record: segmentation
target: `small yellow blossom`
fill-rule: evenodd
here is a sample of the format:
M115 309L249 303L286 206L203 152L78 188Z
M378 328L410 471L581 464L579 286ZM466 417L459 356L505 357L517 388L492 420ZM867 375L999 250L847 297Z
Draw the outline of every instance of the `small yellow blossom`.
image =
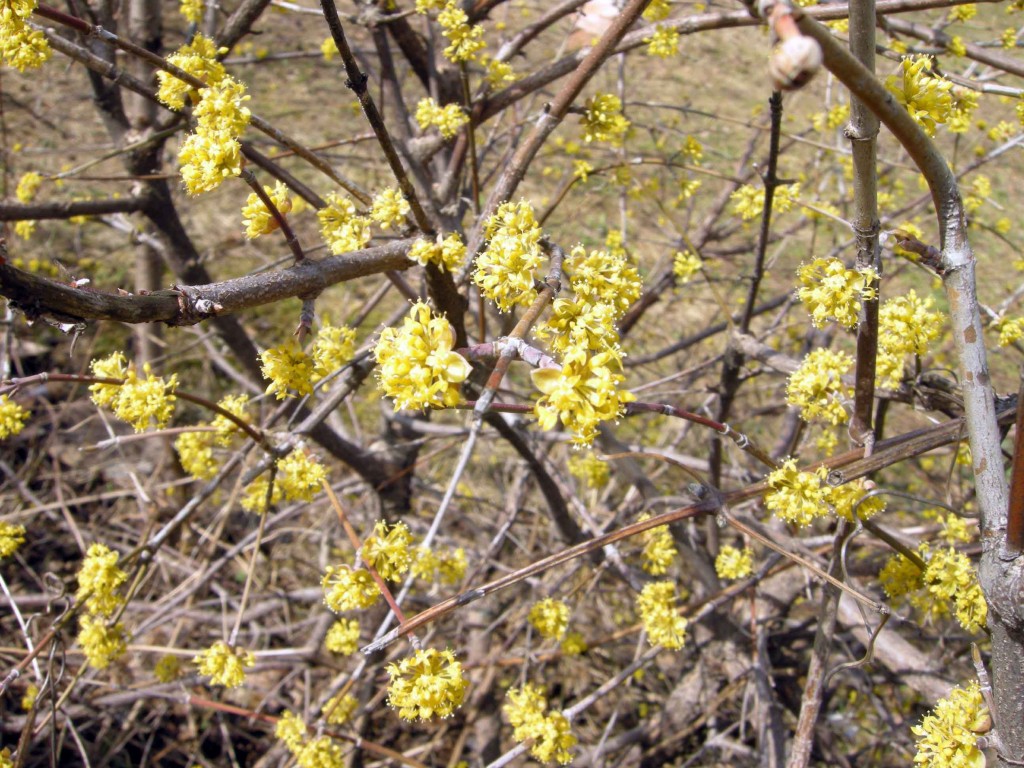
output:
M105 358L93 360L90 365L93 376L100 378L123 379L127 376L128 368L124 354L120 352L115 352ZM91 398L95 404L112 408L118 397L120 390L119 384L95 383L90 385Z
M241 173L241 147L235 136L228 132L212 130L188 134L178 154L182 179L189 194L196 195L211 191L219 186L225 179L237 176Z
M849 418L842 401L850 398L852 391L842 382L842 378L853 366L853 358L845 353L821 348L809 353L798 369L789 378L787 385L787 403L801 409L801 418L806 421L822 420L834 425L844 423Z
M6 395L0 395L0 439L5 439L16 435L22 431L30 414L27 410Z
M565 602L551 598L547 598L536 603L531 607L528 617L529 621L543 638L551 640L561 640L565 635L568 625L570 613L570 608Z
M89 548L77 575L78 587L75 597L76 601L84 601L86 609L90 614L109 618L124 603L124 598L115 592L127 579L127 573L118 567L119 554L100 543L93 543Z
M214 456L213 450L216 437L215 433L208 431L189 431L181 434L174 440L174 446L183 470L192 477L198 480L209 480L216 476L219 466Z
M652 0L642 14L644 20L651 22L657 22L662 21L670 15L671 11L671 6L668 0Z
M602 460L591 451L575 452L569 457L568 466L570 474L585 483L588 487L598 489L605 487L609 482L611 474L608 463Z
M242 210L243 222L245 226L245 234L248 239L253 239L265 234L269 234L279 227L278 221L255 192L249 195ZM272 190L269 186L264 186L264 190L282 216L286 214L291 210L291 201L288 197L288 188L278 180Z
M703 260L691 250L676 252L673 258L673 273L675 276L677 285L682 285L688 283L694 275L698 274L703 266Z
M891 598L899 598L917 591L923 587L923 574L920 568L912 561L901 554L897 554L889 558L879 574L879 580L885 593Z
M466 247L458 233L453 232L446 235L438 234L434 242L421 238L414 242L408 254L409 258L424 266L432 263L444 270L451 272L466 259Z
M300 395L311 394L313 390L315 361L305 353L293 338L282 345L270 348L261 353L261 373L272 382L266 389L267 394L275 393L278 400L282 400L289 395L289 390L293 390Z
M328 62L332 61L335 56L339 55L339 50L336 43L332 37L327 37L321 44L320 49L323 56L324 60Z
M953 603L955 616L963 628L969 632L978 633L985 627L987 619L987 605L979 583L977 573L967 556L950 547L935 550L929 559L923 577L923 581L928 591L933 597Z
M198 25L202 22L204 9L204 4L203 0L181 0L179 7L179 11L184 18L192 24Z
M648 530L641 534L641 538L644 542L642 569L647 573L656 576L665 574L678 553L671 533L667 525L662 525ZM647 513L640 516L639 522L650 518Z
M925 716L920 725L912 726L911 730L917 738L917 753L914 758L914 763L925 768L980 768L985 765L985 757L977 745L978 733L986 731L990 723L990 716L978 683L973 681L966 688L954 687L947 698L940 699L930 714Z
M460 105L453 103L448 104L441 108L433 98L427 97L418 103L415 113L416 123L424 130L432 126L438 128L443 138L448 139L453 138L464 125L468 124L470 119Z
M450 42L443 52L445 58L454 63L470 61L477 59L477 52L483 49L486 45L482 38L484 30L480 25L469 25L467 15L457 3L453 1L447 4L438 16L437 20L442 29L442 34Z
M324 642L325 648L331 652L346 656L352 655L358 648L360 633L360 625L358 619L339 619L331 626L326 635Z
M676 650L681 649L686 641L688 621L679 614L676 605L676 585L670 581L647 583L637 599L637 607L650 644Z
M22 175L17 184L15 195L18 201L26 204L32 202L35 198L44 178L39 173L32 171Z
M655 30L650 38L644 39L648 44L647 53L653 57L669 59L677 54L680 38L680 34L678 30L673 27L659 24L655 26Z
M477 260L473 280L484 296L497 304L500 311L506 312L516 305L530 305L537 295L534 285L534 274L541 264L540 240L542 233L530 204L524 200L517 203L507 202L501 204L485 224L486 248Z
M821 479L816 473L798 471L795 459L787 459L780 468L770 473L766 481L769 489L765 495L765 506L769 511L785 521L802 527L809 524L816 518L828 515L828 489L822 486Z
M387 188L374 196L369 217L380 225L382 229L386 230L393 226L397 228L404 223L404 218L411 210L410 205L400 190L393 188Z
M29 240L35 232L37 222L33 220L22 220L15 222L14 229L16 236L23 240Z
M10 557L24 544L26 529L23 525L16 525L0 521L0 558Z
M947 19L951 22L965 22L975 17L977 13L977 5L973 3L955 6L949 9L947 13Z
M0 56L7 65L22 71L41 66L50 56L52 52L43 33L28 26L27 21L37 6L36 0L6 0L0 4Z
M614 147L620 147L630 127L630 122L622 113L622 102L617 96L607 93L598 93L586 101L583 122L583 137L585 142L608 142Z
M177 387L178 380L176 373L166 380L159 376L154 376L148 363L142 366L146 379L138 378L134 366L130 367L112 408L115 415L133 426L136 432L142 432L151 426L163 430L173 415L176 398L173 393Z
M355 570L346 565L336 567L328 566L321 581L321 585L324 591L324 602L335 613L351 610L368 608L375 603L380 594L379 588L368 571L364 569Z
M491 57L485 54L481 56L480 60L486 69L486 81L493 88L498 88L510 85L518 80L519 76L515 73L511 64Z
M401 521L390 527L385 521L378 521L375 525L373 534L366 539L361 549L363 559L376 570L384 580L396 580L410 568L413 558L411 547L412 543L412 536L406 524Z
M354 202L345 196L332 193L326 197L327 206L317 212L321 234L331 253L337 255L361 249L371 240L370 218L357 214Z
M302 719L294 712L286 710L279 718L275 726L275 736L287 746L290 752L294 753L300 749L305 740L307 728Z
M932 72L932 59L927 56L909 56L902 58L900 75L890 75L886 80L885 86L895 98L898 103L907 109L911 116L929 136L934 136L937 124L944 124L949 117L952 109L951 82L943 77L936 75Z
M233 647L222 641L217 641L209 648L201 652L194 657L193 661L198 667L199 674L210 678L210 683L214 685L220 685L230 688L240 687L244 683L245 677L245 669L255 666L255 657L252 653L241 647Z
M436 716L443 718L449 717L463 702L468 683L463 676L461 663L457 661L452 650L422 649L398 663L388 664L387 671L390 681L388 692L388 705L398 710L400 718L407 720L428 720Z
M465 550L461 547L456 549L440 548L419 547L415 550L411 572L414 577L422 579L439 579L443 584L453 585L459 583L465 575L467 564Z
M866 520L883 511L886 505L882 496L867 496L867 491L863 477L836 487L828 488L828 500L837 515L852 522L854 518L854 510L856 506L856 514L859 519ZM820 474L825 474L825 470L819 470Z
M563 765L569 764L574 757L569 751L577 742L576 737L571 733L569 723L560 712L545 713L547 702L542 689L527 683L521 689L511 688L506 695L506 702L503 709L510 723L514 728L513 739L518 742L532 740L530 751L533 757L544 763L555 761Z
M319 330L311 354L314 365L313 375L315 382L320 380L348 364L354 355L355 330L346 326L332 326L325 321L323 325Z
M568 632L561 643L562 652L568 656L577 656L587 651L588 646L582 634L578 632Z
M331 725L342 725L348 722L352 717L358 707L358 702L355 697L349 694L338 694L327 701L322 709L322 714L326 722Z
M104 669L112 662L124 655L127 651L126 634L123 624L118 623L112 627L108 627L105 620L98 616L84 615L79 618L80 629L77 640L85 655L88 664L97 669Z
M718 577L724 580L733 580L745 578L751 574L753 569L753 552L748 546L741 550L729 545L724 545L716 557L714 565Z
M171 654L166 654L160 658L154 667L154 675L159 682L164 683L169 683L179 678L181 674L181 662L179 658Z
M379 387L389 397L395 401L395 410L451 407L459 403L461 398L458 385L468 377L471 369L467 361L452 350L454 342L454 331L444 317L434 317L429 307L421 302L412 306L400 329L384 328L374 349Z
M30 683L27 687L20 703L22 710L27 712L32 710L36 703L39 692L39 687L34 683Z
M871 269L859 270L847 269L841 260L818 258L809 263L801 266L798 271L800 286L798 296L809 312L814 326L820 328L829 320L834 320L845 328L852 329L857 325L862 302L873 298L875 294L874 284L879 276Z
M168 57L168 62L209 85L216 84L226 76L226 71L216 57L222 52L226 53L228 49L218 49L214 41L204 35L198 34L187 44ZM185 105L185 97L198 98L198 92L189 85L163 69L156 72L159 85L157 96L160 102L175 110L182 110Z

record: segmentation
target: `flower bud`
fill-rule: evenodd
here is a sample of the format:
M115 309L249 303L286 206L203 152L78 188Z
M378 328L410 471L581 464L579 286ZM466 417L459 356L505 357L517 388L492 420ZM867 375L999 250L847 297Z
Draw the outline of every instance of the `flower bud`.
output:
M822 64L823 57L820 45L814 40L802 34L785 40L775 47L769 62L769 71L774 89L780 90L795 90L808 83Z

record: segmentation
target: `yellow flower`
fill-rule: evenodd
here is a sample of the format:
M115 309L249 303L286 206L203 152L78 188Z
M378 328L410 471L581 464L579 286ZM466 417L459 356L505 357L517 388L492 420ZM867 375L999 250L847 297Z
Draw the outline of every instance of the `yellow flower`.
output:
M102 544L94 543L89 548L77 575L78 587L75 598L78 602L84 600L86 609L90 614L105 617L111 617L125 600L115 592L127 579L127 573L118 567L119 554Z
M518 80L519 76L514 71L512 65L504 61L500 61L485 54L480 57L480 61L484 66L486 70L486 81L493 88L501 88L499 87L510 85Z
M648 43L647 53L652 56L666 59L671 58L678 53L680 34L675 28L669 26L657 25L651 37L644 40Z
M276 461L277 473L275 484L279 487L285 500L294 501L312 501L327 476L324 467L317 461L316 457L301 449L291 450L287 456L280 458Z
M279 401L289 395L289 390L294 390L301 395L311 394L313 390L315 361L302 350L294 339L289 339L284 345L270 348L261 353L261 373L272 382L266 389L267 394L275 393Z
M454 232L447 235L438 234L434 243L422 238L416 240L411 247L408 255L410 259L424 266L431 262L443 270L452 271L466 259L466 247L458 233Z
M463 126L469 123L470 119L460 105L453 103L448 104L441 108L433 98L427 97L418 103L415 113L415 118L421 129L425 130L432 126L437 127L443 138L448 139L453 138Z
M0 395L0 439L4 439L16 435L21 432L29 416L29 412L17 403L12 400L6 395Z
M162 430L173 416L176 398L173 393L178 385L177 374L173 374L168 380L152 374L150 366L147 362L143 367L144 379L138 377L134 366L129 366L123 384L119 387L111 407L115 415L133 426L136 432L142 432L151 426Z
M630 127L630 122L622 113L622 102L617 96L607 93L598 93L586 101L583 122L583 139L588 143L594 141L610 143L614 147L621 146L624 138Z
M543 713L548 705L542 689L527 683L520 689L510 688L506 695L506 702L503 709L514 729L513 738L518 742L532 740L531 755L542 762L556 761L563 765L569 764L574 757L569 751L578 741L571 732L569 723L560 712Z
M952 106L951 89L953 84L944 78L933 74L931 70L932 59L927 56L909 56L902 59L900 74L887 77L885 85L897 102L906 108L912 117L930 137L934 135L937 124L945 123L951 114Z
M485 225L485 235L488 240L485 250L477 259L473 280L484 296L497 304L500 311L506 312L516 305L530 305L537 295L534 285L534 273L541 265L540 240L542 233L536 221L532 206L524 200L517 203L506 202L501 204Z
M810 313L813 325L821 329L828 320L834 320L845 328L851 329L857 326L862 301L869 300L875 296L874 282L879 278L871 268L862 271L849 269L838 259L818 258L808 264L802 265L798 270L798 278L801 286L798 290L798 296Z
M333 653L348 656L357 651L360 633L360 625L358 619L338 619L331 627L326 634L324 644L326 649Z
M412 306L400 329L384 328L374 349L379 387L389 397L395 401L395 410L452 407L461 401L458 385L468 377L471 367L465 359L453 351L454 331L444 317L434 317L426 304L420 302Z
M461 663L456 660L451 650L422 649L398 663L389 664L387 670L390 680L388 691L388 704L399 711L399 716L406 720L428 720L435 716L444 718L450 716L463 702L468 683L463 676Z
M241 147L234 135L226 131L211 130L189 134L180 148L178 157L182 179L189 194L196 195L211 191L219 186L225 179L237 176L241 173Z
M321 44L320 49L325 61L329 62L332 61L335 56L339 55L339 51L333 37L327 37Z
M642 14L645 21L654 22L662 21L670 15L671 11L671 7L668 0L652 0Z
M798 471L795 459L787 459L780 468L770 473L766 481L769 488L764 497L766 509L786 522L802 526L810 524L814 519L828 515L828 489L822 487L820 477L814 473Z
M863 478L835 487L828 488L828 500L837 515L852 522L854 518L853 512L855 504L858 519L866 520L883 511L886 505L882 497L878 496L865 497L867 492Z
M971 682L966 688L954 687L947 698L940 699L930 714L925 716L920 725L912 726L911 730L917 738L917 752L913 762L925 768L982 768L985 764L984 754L977 748L977 733L985 731L991 722L978 682Z
M729 545L725 545L719 551L714 564L717 575L724 580L732 580L745 578L751 574L753 569L753 552L748 546L741 550Z
M644 571L652 575L664 575L678 553L671 533L667 524L646 531L640 535L645 544L642 554L643 562L642 567ZM640 521L648 519L649 515L645 513L639 517Z
M584 452L575 452L569 457L568 464L569 473L583 482L589 487L597 489L605 487L610 479L610 469L607 462L603 461L590 451Z
M378 521L375 525L373 534L366 539L362 547L362 558L375 569L384 580L396 580L410 568L413 558L411 549L412 536L406 524L401 522L389 527L385 521Z
M52 52L44 35L41 31L31 29L26 22L37 6L36 0L6 0L0 3L0 56L7 65L22 71L41 66L50 56Z
M200 24L203 18L204 4L203 0L181 0L179 7L179 11L184 18L192 24Z
M322 709L322 715L327 723L333 725L342 725L349 721L358 707L358 702L355 697L349 694L338 694L327 701Z
M529 611L528 618L530 622L543 638L551 640L561 640L565 635L568 625L570 613L570 608L565 602L551 598L547 598L534 604Z
M569 632L561 642L562 652L569 656L576 656L585 652L589 648L582 634L578 632Z
M363 248L371 239L369 219L356 213L355 203L346 197L332 193L326 197L327 206L317 212L321 233L332 254L338 255Z
M226 53L227 49L218 50L213 40L198 33L189 44L184 45L168 58L168 62L210 85L216 84L227 75L223 66L216 58L221 51ZM189 85L164 70L157 70L157 75L159 86L157 94L159 101L174 110L182 110L185 105L185 96L198 97L198 92Z
M456 2L452 0L437 17L438 22L442 28L442 34L448 39L449 44L444 50L444 56L450 61L456 63L475 60L478 51L486 47L486 43L481 39L484 31L480 25L468 25L468 16Z
M279 226L277 220L257 194L253 192L248 197L242 210L243 222L245 226L245 236L249 239L253 239L276 230ZM264 186L264 190L275 206L282 215L287 214L291 209L291 201L288 197L288 188L278 180L272 190L269 186Z
M275 736L282 741L293 754L300 749L304 742L307 732L307 727L301 718L295 713L289 710L285 710L278 720L275 726Z
M922 580L929 593L934 597L946 601L953 601L956 618L965 630L976 633L984 629L987 619L987 605L978 580L977 574L968 557L950 547L936 550L929 559Z
M181 674L181 663L178 657L168 654L160 658L154 668L154 675L159 682L164 683L168 683L178 679Z
M620 319L640 296L642 289L642 281L636 268L632 265L624 252L619 254L598 250L588 251L581 246L576 246L571 251L563 267L570 278L570 285L578 300L609 305L613 308L613 320Z
M33 171L23 174L19 180L17 185L15 194L18 201L27 204L34 200L44 178L40 174Z
M120 352L115 352L105 358L93 360L90 365L93 376L101 378L124 379L127 375L128 369L124 354ZM120 393L120 384L95 383L90 385L91 398L96 405L102 406L113 407Z
M321 581L321 585L324 591L324 602L334 612L368 608L375 603L380 593L379 589L369 572L364 569L354 570L345 564L336 568L331 566L327 567Z
M197 480L209 480L216 476L218 469L218 464L214 457L213 448L216 437L215 433L204 431L192 431L182 433L175 439L174 446L183 470Z
M404 218L411 210L410 205L399 189L387 188L374 196L369 217L380 225L382 229L386 230L393 226L398 227L404 223Z
M330 736L321 736L307 742L299 748L295 755L296 765L300 768L344 768L345 762L341 748L331 740Z
M648 583L643 589L637 599L637 607L650 644L654 647L658 645L675 650L682 648L686 639L688 622L685 617L680 616L676 608L676 588L674 583L670 581Z
M312 357L314 364L313 378L317 381L342 368L352 360L354 352L355 331L347 326L334 327L325 321L324 325L319 329L312 351Z
M440 579L443 583L451 585L460 582L464 576L467 566L465 550L461 547L456 549L419 547L415 550L411 572L414 577L422 579Z
M200 675L209 677L211 684L234 688L241 686L245 679L245 669L253 667L255 663L255 657L252 653L241 647L233 647L222 641L217 641L209 648L196 655L193 660L197 665Z
M842 403L852 395L850 388L843 384L842 378L853 365L853 359L846 353L820 348L809 353L800 366L789 378L787 385L787 403L801 409L801 418L806 421L822 420L834 425L844 423L849 417Z
M98 616L84 615L79 618L80 629L77 640L86 657L87 663L97 669L104 669L112 662L124 655L127 651L126 634L122 624L118 623L112 627L108 627L104 619Z
M12 555L24 544L26 529L23 525L16 525L0 521L0 558L8 557Z
M889 298L882 305L879 312L878 364L877 379L882 387L898 388L903 370L903 359L906 354L925 355L929 342L938 339L942 331L943 316L932 309L934 304L931 298L920 299L912 289L905 296Z
M920 589L923 585L923 574L916 564L901 554L896 554L889 558L879 574L879 580L885 593L891 598L898 598L912 593Z
M692 277L700 271L703 265L702 259L696 254L689 250L675 252L673 264L673 274L675 275L677 284L680 285L688 283Z

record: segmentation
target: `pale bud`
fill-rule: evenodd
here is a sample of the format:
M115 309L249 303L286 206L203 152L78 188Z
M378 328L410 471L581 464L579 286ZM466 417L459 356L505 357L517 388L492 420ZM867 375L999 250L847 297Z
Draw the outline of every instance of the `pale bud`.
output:
M773 50L769 63L769 72L774 88L778 90L795 90L808 83L822 65L823 57L820 45L813 39L803 35L797 35L784 40Z

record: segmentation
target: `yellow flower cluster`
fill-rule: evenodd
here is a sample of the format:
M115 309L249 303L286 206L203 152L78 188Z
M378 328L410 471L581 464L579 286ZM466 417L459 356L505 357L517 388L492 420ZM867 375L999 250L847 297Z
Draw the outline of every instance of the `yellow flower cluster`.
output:
M411 210L410 205L400 190L393 188L386 188L374 196L369 217L380 225L381 229L386 230L393 226L398 227L402 225L405 217Z
M874 496L866 497L867 492L864 479L861 478L836 487L828 487L828 499L836 515L852 522L854 518L854 509L856 509L856 517L864 521L885 510L885 500L880 496Z
M485 224L486 247L477 260L473 280L483 295L495 303L501 312L506 312L516 305L530 305L537 295L534 285L534 273L541 265L540 241L542 233L536 220L532 206L525 199L517 203L503 202Z
M590 304L605 304L614 309L614 320L618 320L641 295L642 282L637 270L630 262L626 253L617 254L599 250L589 252L582 246L575 246L563 266L570 279L570 285L577 299Z
M30 171L22 175L17 184L15 194L18 201L26 204L34 200L43 181L43 177L38 172Z
M478 51L486 47L486 43L482 39L484 30L482 26L469 24L467 15L455 0L449 0L445 7L437 17L438 22L442 28L442 33L449 43L442 54L450 61L456 63L476 60Z
M969 632L978 633L985 627L987 619L987 605L975 570L967 556L950 547L936 550L928 560L927 567L922 578L929 594L933 597L953 604L955 616L962 627Z
M607 463L590 451L585 452L574 452L568 459L568 469L571 474L591 488L597 489L604 488L610 480L610 469Z
M5 439L21 432L30 414L27 410L5 395L0 395L0 439Z
M934 135L937 124L944 124L949 118L953 108L951 92L952 84L948 79L932 73L932 57L921 55L903 57L900 74L887 76L885 85L897 102L907 109L911 116L930 137Z
M671 58L678 53L680 37L679 31L673 27L659 24L655 26L655 30L650 38L646 38L644 42L648 43L647 53L652 56L666 59Z
M413 560L412 546L413 540L407 525L401 521L390 527L383 519L375 524L374 531L364 542L361 550L363 559L376 570L382 579L394 581L409 570Z
M853 364L853 358L844 352L820 348L808 354L798 369L790 375L787 385L787 403L801 409L801 418L806 421L822 420L834 425L847 422L848 415L841 402L852 395L850 388L843 384L842 378Z
M77 575L78 589L74 599L84 604L87 614L80 618L78 640L89 664L98 669L104 668L126 652L125 630L121 622L109 627L107 621L124 603L124 597L116 591L127 579L127 574L117 566L119 555L102 544L96 543L90 546Z
M570 608L565 602L551 598L546 598L534 604L529 611L528 620L543 638L551 640L560 640L566 635L570 614Z
M637 598L637 606L644 629L652 646L660 646L675 650L682 648L686 640L688 623L687 619L679 614L676 605L677 596L675 583L669 581L647 583Z
M123 379L121 384L94 383L90 386L91 398L97 405L110 407L116 416L132 425L138 433L152 426L162 430L173 416L176 397L173 393L178 386L177 374L173 374L168 380L152 375L149 364L143 366L144 379L139 378L133 364L127 364L123 353L116 352L105 358L92 361L91 366L93 373L96 377Z
M210 683L214 685L220 685L230 688L240 687L245 681L245 669L255 666L255 657L252 653L241 647L233 647L222 641L216 641L211 647L202 651L193 658L193 662L197 665L199 674L210 678Z
M157 680L162 683L167 683L172 682L180 677L182 670L180 660L175 655L167 654L160 658L154 666L154 675Z
M751 574L753 569L753 552L748 546L741 550L730 545L725 545L720 550L715 560L714 567L719 578L725 580L733 580L745 578Z
M875 294L874 282L879 278L873 269L858 270L848 269L839 259L816 258L811 263L802 265L798 270L799 289L798 297L811 315L812 324L819 329L829 320L834 320L845 328L852 329L857 325L862 301L871 300Z
M646 573L657 576L665 574L678 553L671 533L667 525L663 525L648 530L641 534L641 540L645 543L642 552L642 568ZM640 516L639 521L649 519L650 515L646 513Z
M434 317L426 304L419 302L412 306L400 329L384 328L374 349L379 388L395 402L395 410L451 407L459 403L461 396L458 385L467 378L471 370L469 363L452 350L455 338L454 330L444 317Z
M454 549L420 547L416 550L411 571L414 577L422 579L439 579L443 584L453 585L459 583L464 576L467 566L466 552L462 547Z
M0 521L0 558L8 557L12 555L24 544L26 530L24 526L12 524Z
M358 702L355 697L349 694L338 694L327 701L321 711L326 722L332 725L341 725L349 721L358 707Z
M354 569L346 565L336 567L328 566L321 580L321 585L324 591L324 603L335 613L351 610L364 609L373 605L380 594L380 590L368 571L364 569Z
M325 636L324 645L328 651L345 656L349 656L357 651L360 634L360 625L358 619L338 619L330 628Z
M519 76L514 71L512 65L504 61L495 59L485 54L480 57L480 61L484 66L486 70L486 81L493 88L501 88L499 87L510 85L518 80Z
M41 66L50 56L52 52L43 33L28 26L27 21L37 6L36 0L0 0L0 56L6 65L16 68L20 71Z
M787 459L780 468L770 473L766 481L769 491L765 495L765 505L767 510L787 522L801 526L810 524L815 518L826 516L828 512L828 487L822 485L821 478L815 473L798 471L795 459Z
M408 255L410 259L424 266L428 264L434 264L443 270L452 271L466 259L466 247L460 235L456 231L446 235L438 234L434 242L421 238L416 240L411 247Z
M424 130L432 126L437 127L443 138L448 139L453 138L464 125L468 124L470 119L460 105L453 103L441 107L431 96L418 102L415 114L416 123Z
M363 248L371 240L370 219L357 213L354 202L346 196L331 193L326 197L327 206L317 212L321 234L332 254L338 255Z
M275 734L285 745L295 759L295 764L300 768L343 768L345 763L341 749L326 735L307 740L307 729L305 724L297 714L286 710L279 719L275 728Z
M428 720L436 716L443 718L449 717L463 702L468 682L463 676L461 663L457 661L451 650L422 649L398 663L390 663L386 669L390 679L388 691L388 704L398 710L400 718L407 720Z
M849 119L850 113L850 108L848 104L836 104L826 112L815 114L812 118L812 125L815 131L821 132L825 130L834 130L840 127Z
M183 469L190 475L199 480L209 480L215 476L219 466L214 454L214 446L229 447L234 436L239 433L238 427L226 417L218 414L209 429L202 423L197 425L197 430L183 433L177 437L174 444ZM247 417L246 412L248 401L248 395L228 395L217 404L243 420Z
M954 687L947 698L940 699L930 714L925 716L920 725L912 726L911 730L917 738L917 752L913 762L923 768L972 768L985 765L985 756L977 746L977 736L991 726L990 716L978 683L973 681L966 688Z
M212 39L199 34L193 38L192 42L183 46L167 58L168 62L209 85L217 83L227 75L225 68L217 59L218 55L227 53L227 49L218 49ZM157 98L164 104L175 111L184 109L186 96L195 101L199 97L198 90L164 70L157 71L158 87Z
M1006 317L997 321L995 325L999 333L998 344L1001 347L1008 346L1024 338L1024 317L1010 318ZM0 436L2 436L2 423L0 423Z
M891 298L883 303L879 312L879 331L876 381L880 387L899 388L902 379L905 355L911 354L920 356L927 352L928 344L941 336L943 319L940 313L933 311L934 303L930 296L921 300L912 289L905 296Z
M248 197L242 209L243 223L245 227L245 236L249 239L254 239L262 235L271 233L279 227L278 221L257 194L253 192ZM292 203L288 196L288 189L282 182L278 181L273 188L264 185L264 190L282 216L291 211Z
M643 19L650 22L655 22L662 21L670 15L671 11L670 3L666 0L652 0L642 14Z
M588 650L588 646L585 639L581 633L577 632L569 632L561 642L561 648L563 653L568 656L577 656Z
M682 285L688 283L692 277L698 273L703 266L703 261L697 254L690 250L676 252L673 258L673 273L676 279L676 285Z
M545 714L548 704L542 688L526 683L522 688L509 688L503 709L514 729L513 737L516 742L532 741L530 750L533 757L544 763L555 761L563 765L569 764L574 757L569 750L577 743L577 738L571 733L569 721L559 712L552 712Z
M612 93L597 93L586 101L584 115L582 120L583 130L583 138L587 143L594 142L608 142L614 147L622 146L624 138L630 127L631 123L622 113L622 104L620 99Z
M311 394L316 383L345 365L352 359L354 352L355 331L347 326L332 326L326 320L319 330L310 353L306 353L294 339L289 339L285 344L267 349L260 355L262 375L271 382L266 390L267 394L275 393L278 400L284 399L292 389L299 395Z
M283 501L312 501L327 477L325 469L314 456L307 454L303 449L297 449L275 462L277 470L270 494L270 504L277 504ZM267 512L267 498L270 481L268 475L261 475L247 487L246 492L240 503L243 509L258 514Z
M743 221L749 221L762 215L764 206L764 190L745 183L729 195L733 205L733 212L740 216ZM773 195L772 208L773 213L784 213L790 211L797 204L800 193L800 183L793 183L776 187Z
M202 22L205 3L201 0L180 0L179 7L179 11L184 18L192 24L198 25Z
M590 355L586 349L574 348L567 351L563 359L561 368L542 368L531 371L532 382L542 395L534 404L539 426L546 430L553 429L559 420L573 432L573 442L578 445L589 445L596 436L598 423L616 419L622 414L625 404L636 399L632 393L617 388L624 378L621 372L621 352L608 351Z

